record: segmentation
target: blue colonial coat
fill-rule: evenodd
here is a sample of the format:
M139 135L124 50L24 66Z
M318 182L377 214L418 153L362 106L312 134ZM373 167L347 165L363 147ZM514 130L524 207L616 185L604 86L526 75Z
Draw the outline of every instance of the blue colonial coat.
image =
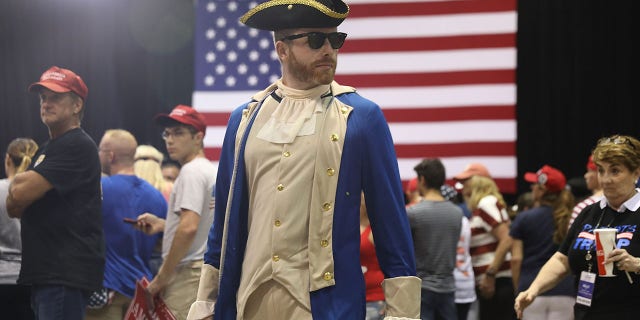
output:
M365 287L359 259L360 237L359 224L360 192L364 191L367 210L375 240L378 259L385 278L415 276L415 261L412 240L404 205L403 196L396 156L388 125L379 106L356 93L351 87L348 91L334 82L331 87L338 100L352 109L348 115L336 191L332 229L332 250L335 284L310 292L313 319L363 319L365 312ZM244 149L247 134L253 123L250 119L237 155L235 151L237 131L243 117L247 117L250 102L232 111L223 143L217 178L215 217L209 236L205 262L220 270L220 280L214 319L236 320L236 301L248 233L248 211L249 195L246 184L246 172L244 166ZM238 165L234 177L234 163Z

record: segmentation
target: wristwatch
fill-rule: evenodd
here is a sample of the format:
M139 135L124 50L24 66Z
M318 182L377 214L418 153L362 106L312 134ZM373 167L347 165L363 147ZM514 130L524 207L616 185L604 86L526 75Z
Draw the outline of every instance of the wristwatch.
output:
M496 276L496 272L489 269L487 269L487 271L485 273L486 276L489 277L494 277Z

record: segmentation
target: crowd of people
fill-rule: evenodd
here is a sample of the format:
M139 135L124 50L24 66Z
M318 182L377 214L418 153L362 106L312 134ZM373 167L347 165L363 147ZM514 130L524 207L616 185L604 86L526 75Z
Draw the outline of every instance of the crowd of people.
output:
M579 192L574 193L562 171L546 164L534 172L527 172L522 178L531 185L531 191L522 193L514 206L508 206L486 167L479 163L471 163L453 178L463 199L445 198L447 188L441 188L442 178L437 179L432 176L439 159L425 159L415 167L419 199L413 198L414 184L409 182L405 190L407 210L416 252L417 274L422 280L421 319L635 319L634 303L639 301L640 253L636 232L637 213L640 208L640 142L632 136L616 135L599 139L586 163L585 184L591 193L581 198ZM446 294L454 290L456 297L470 291L459 285L459 276L455 276L455 288L440 288L435 297L433 291L438 280L460 274L458 266L452 267L453 258L449 256L442 262L442 251L446 246L448 255L466 253L459 243L455 252L451 247L451 234L457 234L455 230L443 231L455 226L472 235L466 244L473 268L471 285L476 295L467 295L472 305L470 312L458 305L457 314L451 315L451 297ZM615 248L608 255L596 251L595 229L612 228L616 231ZM456 210L455 203L467 208L470 216L468 225ZM613 276L604 275L598 271L606 264L613 264Z
M12 319L123 319L129 311L138 281L149 280L144 296L160 298L177 319L453 319L457 320L564 319L634 319L634 303L640 299L640 243L637 237L640 205L640 142L632 136L615 135L598 140L587 163L584 178L590 196L576 200L563 172L549 165L524 175L532 190L519 197L516 211L505 200L486 165L474 162L453 176L454 186L447 185L445 166L439 158L426 158L415 166L415 176L403 191L391 134L380 108L351 88L334 81L338 53L348 34L336 31L350 11L342 0L292 1L271 0L258 4L240 19L248 27L273 31L276 52L282 68L282 77L231 112L217 169L204 155L205 120L197 110L182 104L152 119L161 130L169 160L154 146L139 145L134 135L123 129L108 129L97 145L81 126L89 90L77 73L57 66L47 70L28 89L39 96L42 122L48 127L50 139L39 146L31 138L16 138L6 149L5 163L6 179L0 180L0 291L2 315ZM616 228L615 248L607 256L595 249L595 229ZM614 266L611 277L598 274L605 264Z

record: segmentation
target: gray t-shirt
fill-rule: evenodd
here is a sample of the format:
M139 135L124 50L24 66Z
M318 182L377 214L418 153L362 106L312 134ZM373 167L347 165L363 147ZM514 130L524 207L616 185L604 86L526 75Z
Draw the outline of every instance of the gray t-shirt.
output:
M164 259L168 253L175 235L180 219L179 215L182 209L190 210L200 215L200 220L195 238L185 257L181 260L181 264L191 261L199 260L203 259L206 248L206 243L208 238L208 234L213 221L214 200L213 195L216 173L216 167L206 158L198 157L182 166L179 174L174 184L170 197L163 238L163 246L162 255Z
M461 209L449 201L430 201L424 200L407 209L415 250L417 276L422 279L422 288L439 293L455 292L456 288L453 272L455 267L457 244L460 236L463 213Z
M8 190L10 183L8 179L1 179L0 182L0 284L15 284L17 280L20 269L21 261L21 249L20 220L8 216L6 205L6 198L8 194Z

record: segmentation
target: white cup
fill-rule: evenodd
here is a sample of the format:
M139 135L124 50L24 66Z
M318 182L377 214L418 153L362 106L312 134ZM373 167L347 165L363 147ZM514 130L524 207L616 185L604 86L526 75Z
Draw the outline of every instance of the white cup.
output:
M596 250L598 270L598 275L602 277L611 277L615 276L613 273L613 263L602 264L605 258L611 251L615 249L616 245L616 237L617 229L613 228L600 228L594 230L596 245Z

